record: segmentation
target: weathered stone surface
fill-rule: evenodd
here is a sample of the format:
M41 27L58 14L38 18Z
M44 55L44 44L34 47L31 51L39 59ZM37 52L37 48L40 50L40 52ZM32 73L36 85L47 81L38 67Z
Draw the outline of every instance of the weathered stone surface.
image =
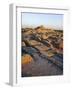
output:
M43 26L38 26L40 27L32 28L26 28L22 29L22 74L23 78L25 76L32 76L47 75L62 75L63 73L63 31L50 29L46 28Z
M22 64L28 64L32 62L33 60L33 58L28 54L26 54L22 56L22 62L21 60Z

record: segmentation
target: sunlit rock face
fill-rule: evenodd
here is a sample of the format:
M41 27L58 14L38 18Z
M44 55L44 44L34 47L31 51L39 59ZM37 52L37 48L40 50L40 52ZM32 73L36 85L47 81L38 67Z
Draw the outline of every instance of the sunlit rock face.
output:
M28 54L24 54L26 55L22 56L22 64L28 64L32 62L33 60L33 58Z
M22 49L21 47L22 52L21 60L22 68L21 66L22 72L22 77L29 76L38 76L42 75L40 76L53 75L62 75L63 73L63 30L55 30L45 27L42 25L34 28L29 27L31 28L27 27L28 28L22 28L22 41L21 45Z

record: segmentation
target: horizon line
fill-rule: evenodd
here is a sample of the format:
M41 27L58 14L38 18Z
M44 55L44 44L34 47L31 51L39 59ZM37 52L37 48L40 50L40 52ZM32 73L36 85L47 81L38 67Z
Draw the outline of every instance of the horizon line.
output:
M38 26L34 25L22 25L21 28L34 28L38 27L43 26L46 28L59 30L63 30L63 28L51 26L41 25L36 25Z

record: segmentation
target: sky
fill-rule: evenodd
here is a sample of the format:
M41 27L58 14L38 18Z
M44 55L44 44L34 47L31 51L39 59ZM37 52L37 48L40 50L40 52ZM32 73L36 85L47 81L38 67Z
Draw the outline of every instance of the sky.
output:
M21 19L22 27L36 27L41 25L45 25L43 26L56 29L61 29L62 31L63 27L63 15L61 14L53 14L45 13L47 14L41 13L24 13L26 12L23 13L22 11L21 16L22 14Z

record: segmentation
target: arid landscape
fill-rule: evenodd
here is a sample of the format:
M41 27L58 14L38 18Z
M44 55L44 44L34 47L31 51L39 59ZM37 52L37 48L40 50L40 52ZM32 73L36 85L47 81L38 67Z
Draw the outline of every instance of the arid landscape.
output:
M21 51L22 55L21 56L21 76L24 77L39 76L47 76L58 75L62 75L63 73L63 30L57 30L50 28L43 26L45 25L41 25L39 26L38 26L34 28L29 27L25 28L27 27L21 29L21 35L22 33L21 37L22 35L21 40L21 48L22 46Z

